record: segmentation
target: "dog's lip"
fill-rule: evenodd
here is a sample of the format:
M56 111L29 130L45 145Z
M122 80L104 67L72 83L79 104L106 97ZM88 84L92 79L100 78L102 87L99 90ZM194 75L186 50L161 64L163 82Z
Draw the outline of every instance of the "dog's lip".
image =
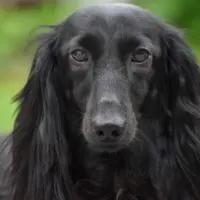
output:
M106 152L110 153L119 151L120 150L125 146L123 145L122 145L114 143L104 143L100 144L92 144L92 148L96 150L97 151L102 152Z

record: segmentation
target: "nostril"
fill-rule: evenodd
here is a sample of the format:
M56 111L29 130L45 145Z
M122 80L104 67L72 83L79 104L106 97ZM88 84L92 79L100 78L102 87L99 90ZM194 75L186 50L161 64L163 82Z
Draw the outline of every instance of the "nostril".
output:
M116 130L115 130L111 132L112 137L117 137L121 135L120 131Z
M113 141L118 139L122 134L122 131L120 127L118 127L111 125L104 125L106 126L101 127L103 126L97 128L96 126L95 128L96 136L101 140L113 140Z
M95 132L98 134L96 135L100 136L104 136L104 132L100 130L99 130Z

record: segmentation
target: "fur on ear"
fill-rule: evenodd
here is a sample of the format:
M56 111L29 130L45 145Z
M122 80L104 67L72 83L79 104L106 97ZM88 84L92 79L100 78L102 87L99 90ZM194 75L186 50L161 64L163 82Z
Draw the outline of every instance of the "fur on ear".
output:
M12 200L26 199L31 200L64 200L68 199L71 188L71 181L68 169L70 160L69 159L67 136L67 130L65 130L64 123L65 108L63 108L65 96L65 91L61 82L63 74L59 68L58 51L59 35L58 26L55 26L50 33L45 33L41 38L41 44L37 50L29 77L25 86L16 99L19 103L19 110L12 136L13 140L12 153L13 158L12 165L12 171L10 176L12 188Z
M157 101L165 114L164 126L165 128L159 137L163 142L162 153L157 151L157 155L153 161L152 166L154 169L153 179L154 179L155 186L160 192L160 198L163 199L175 197L175 194L183 196L177 196L177 199L187 199L188 195L196 199L200 199L200 118L200 75L199 68L191 49L187 45L182 37L177 30L171 27L167 27L167 30L163 31L161 39L162 50L161 55L162 59L160 64L156 69L157 77L154 86L157 87L158 93Z

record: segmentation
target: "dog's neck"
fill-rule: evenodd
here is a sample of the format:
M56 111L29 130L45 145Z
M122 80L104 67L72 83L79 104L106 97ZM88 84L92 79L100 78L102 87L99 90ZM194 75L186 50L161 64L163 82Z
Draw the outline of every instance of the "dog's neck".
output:
M87 191L91 189L92 190L96 191L96 194L92 193L93 195L97 195L101 196L109 194L112 198L117 199L123 194L123 199L128 199L124 195L144 196L151 196L156 200L155 190L151 182L151 178L148 170L151 169L150 162L151 157L149 148L154 147L156 152L156 143L155 145L156 140L160 138L160 133L164 130L158 129L163 125L158 121L142 120L138 125L139 130L138 134L132 144L127 148L115 153L110 154L108 153L100 153L96 152L88 147L87 143L84 138L83 135L79 136L79 146L77 140L73 143L76 145L71 152L73 152L72 157L72 169L71 167L74 184L74 188L77 190L82 190ZM147 127L146 131L139 128L141 123L141 127ZM92 197L90 198L97 199L97 197ZM153 138L153 141L149 140Z
M134 153L134 149L125 149L120 152L115 153L111 154L99 154L92 151L86 148L84 154L79 154L83 156L74 158L72 162L74 162L73 169L73 177L76 190L80 190L81 187L86 191L91 189L97 191L97 194L92 194L99 196L110 195L111 199L116 199L121 198L121 194L126 198L124 195L133 195L140 196L144 195L152 196L152 185L150 182L150 178L148 175L148 161L147 163L148 157L146 160L139 152L138 154ZM148 188L150 191L143 191ZM135 153L139 151L135 149ZM88 193L95 191L88 191ZM143 158L143 160L140 159ZM96 187L96 189L93 188Z

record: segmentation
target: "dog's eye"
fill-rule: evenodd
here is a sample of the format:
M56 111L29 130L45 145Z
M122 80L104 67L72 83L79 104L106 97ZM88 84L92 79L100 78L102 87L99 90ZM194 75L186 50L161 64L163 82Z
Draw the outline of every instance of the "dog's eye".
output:
M80 49L76 49L78 50L73 50L75 51L71 52L71 56L75 61L80 62L87 62L89 59L89 55L87 51Z
M147 50L143 48L139 48L141 49L137 49L132 55L131 60L132 62L141 63L148 59L150 55L150 52Z

